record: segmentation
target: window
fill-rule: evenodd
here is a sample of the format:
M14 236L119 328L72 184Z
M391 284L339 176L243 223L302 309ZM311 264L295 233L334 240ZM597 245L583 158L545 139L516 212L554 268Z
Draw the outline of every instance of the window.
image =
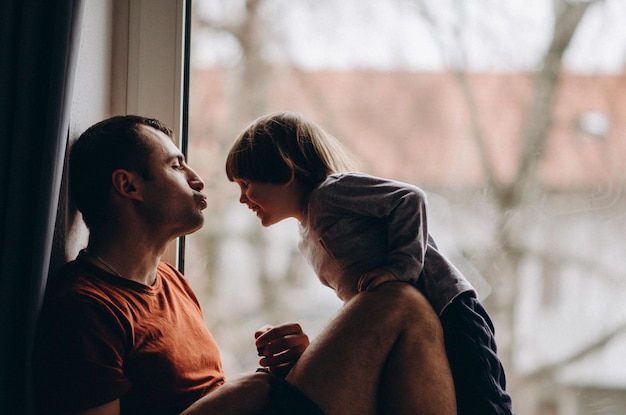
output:
M625 226L624 126L617 121L626 109L623 48L626 43L619 17L625 14L623 1L569 2L520 1L455 3L436 1L239 1L197 0L193 3L192 68L190 83L189 161L206 179L211 205L204 230L188 237L186 271L204 300L207 321L223 348L228 371L248 371L256 366L251 333L263 324L303 319L306 331L314 333L340 305L331 290L321 286L297 251L297 223L289 220L266 229L238 201L238 188L224 177L224 155L240 130L258 116L276 110L299 111L334 134L359 156L362 171L417 184L428 193L431 232L442 249L473 282L493 318L517 413L581 414L615 390L626 390L626 361L619 356L607 357L625 341L621 332L626 316L620 301L626 293L626 283L616 276L624 269L622 230ZM558 34L573 22L577 26L564 51L549 49L553 24ZM588 374L579 354L601 366L606 382L587 383ZM557 3L584 18L560 20L552 5ZM559 397L546 401L541 392L545 383L554 385ZM605 346L592 349L595 341L615 332ZM580 135L596 138L593 150L580 141ZM556 74L546 69L556 58L562 66ZM612 367L599 364L613 359Z

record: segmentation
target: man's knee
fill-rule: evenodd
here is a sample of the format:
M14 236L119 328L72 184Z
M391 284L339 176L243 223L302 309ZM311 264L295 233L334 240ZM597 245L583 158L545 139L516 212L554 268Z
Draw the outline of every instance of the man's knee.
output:
M397 324L401 325L400 329L420 330L433 336L442 337L443 335L440 321L436 313L426 298L418 289L407 283L402 282L384 283L372 291L361 293L358 297L368 303L367 307L374 307L379 310L380 315L385 316L385 324L395 325Z
M379 298L377 300L383 302L385 306L399 312L413 313L417 312L425 314L426 316L437 317L432 307L424 295L416 287L404 282L389 282L381 285L371 292Z

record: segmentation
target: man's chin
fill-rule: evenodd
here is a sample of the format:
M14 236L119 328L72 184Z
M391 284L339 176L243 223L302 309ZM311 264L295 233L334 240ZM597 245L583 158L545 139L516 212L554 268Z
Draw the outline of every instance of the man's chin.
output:
M197 220L196 223L191 225L190 227L182 236L191 234L199 230L203 227L205 221L204 220L204 216L200 215Z

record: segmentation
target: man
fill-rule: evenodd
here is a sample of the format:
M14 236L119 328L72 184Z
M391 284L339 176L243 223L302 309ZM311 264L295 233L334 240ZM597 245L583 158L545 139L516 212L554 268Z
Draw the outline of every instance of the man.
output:
M189 167L171 139L171 131L156 120L135 116L119 116L100 122L83 133L72 147L70 158L70 195L90 231L88 246L49 283L33 359L38 413L56 414L118 415L123 414L244 414L342 414L409 413L435 415L455 414L454 392L438 318L420 293L405 284L391 283L354 297L312 345L297 323L268 328L256 333L256 344L262 357L260 362L269 373L253 373L225 383L217 346L205 325L196 297L184 277L174 268L159 261L170 241L201 228L206 199L203 180Z

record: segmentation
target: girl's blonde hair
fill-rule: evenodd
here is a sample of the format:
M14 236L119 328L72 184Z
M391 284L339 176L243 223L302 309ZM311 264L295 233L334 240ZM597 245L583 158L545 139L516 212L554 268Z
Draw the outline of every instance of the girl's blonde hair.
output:
M298 114L289 112L278 112L260 117L249 125L238 137L229 152L226 161L226 173L229 180L241 179L259 182L278 184L286 183L294 177L305 185L314 186L320 183L330 174L350 170L352 162L351 158L341 144L330 134Z

